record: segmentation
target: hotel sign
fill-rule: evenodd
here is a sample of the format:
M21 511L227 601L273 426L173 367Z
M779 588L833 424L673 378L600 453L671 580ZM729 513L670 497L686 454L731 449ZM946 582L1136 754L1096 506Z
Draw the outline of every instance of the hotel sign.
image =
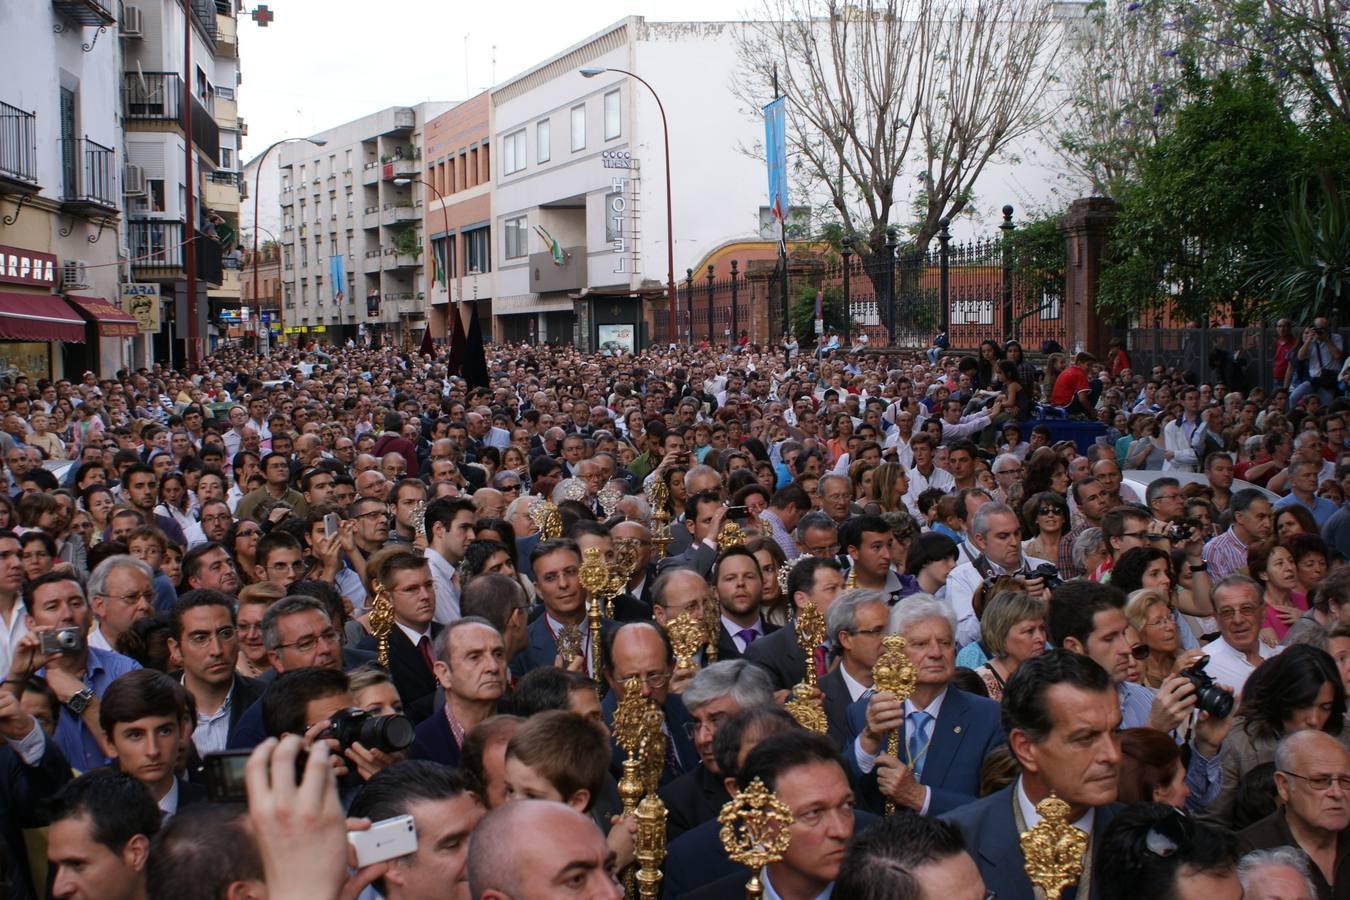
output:
M57 257L52 254L8 246L0 245L0 282L42 287L55 288L57 284Z
M614 156L605 158L605 166L610 168L614 158L622 159L622 167L631 170L627 175L611 175L610 191L606 196L606 237L614 264L611 271L616 274L632 274L638 270L638 251L636 237L639 228L638 201L640 186L639 159L626 151L605 151Z

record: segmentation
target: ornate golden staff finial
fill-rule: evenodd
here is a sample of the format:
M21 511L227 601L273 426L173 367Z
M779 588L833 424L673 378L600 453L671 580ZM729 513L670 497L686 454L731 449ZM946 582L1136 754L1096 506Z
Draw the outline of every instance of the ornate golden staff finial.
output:
M791 560L782 564L777 571L777 579L780 590L780 594L786 596L790 577L794 564Z
M665 557L667 545L671 542L670 515L666 507L669 497L668 488L659 477L651 480L644 489L652 510L652 527L651 532L653 544L657 547L657 560Z
M562 527L561 518L555 505L542 498L530 505L529 510L529 515L539 529L541 540L551 540L560 536Z
M380 581L373 581L374 595L368 619L369 630L378 640L378 663L386 669L389 665L389 635L394 623L394 608L387 589Z
M723 525L716 540L719 551L724 551L734 546L745 544L745 534L740 525L735 522L727 521Z
M633 676L623 682L623 696L618 700L613 718L613 732L616 743L627 753L622 765L622 774L617 786L624 816L634 814L643 795L643 784L640 771L641 761L640 756L647 734L645 718L649 703L642 695L639 676ZM626 887L631 888L632 872L624 874Z
M578 478L574 477L563 480L559 485L561 499L580 502L585 500L588 494L586 484Z
M857 587L857 564L856 563L850 568L844 584L844 590L850 590Z
M648 794L640 803L636 812L637 832L635 842L635 853L638 865L636 878L639 900L657 900L662 876L660 868L666 856L667 812L665 805L656 794Z
M794 820L791 809L768 790L760 779L756 778L750 785L739 791L720 811L718 818L720 825L719 838L730 859L748 867L752 874L746 886L746 900L759 900L764 892L759 872L767 864L780 860L786 852L791 842L790 827Z
M667 623L666 630L675 654L677 669L694 669L694 657L708 642L708 630L705 620L693 618L687 611Z
M592 675L599 691L603 684L601 648L602 633L601 610L602 595L609 582L609 569L604 560L602 552L598 547L590 547L583 550L583 561L578 571L579 580L582 586L589 594L587 613L591 644Z
M425 523L425 517L427 505L426 500L419 500L414 506L412 514L412 524L415 535L421 538L425 542L427 537L427 533Z
M706 632L706 643L705 664L710 665L718 661L718 646L721 627L721 605L716 598L705 597L703 605L703 621Z
M785 704L786 709L804 728L823 735L829 727L824 711L814 699L817 683L817 676L815 664L815 651L825 639L825 620L817 605L809 600L798 612L796 623L796 637L798 645L804 652L806 659L804 678L794 687L792 699Z
M908 698L915 688L917 677L914 667L904 652L907 642L901 635L889 634L882 637L882 651L873 666L872 675L876 692L890 692L901 702ZM894 729L888 736L886 753L898 758L899 748L899 731ZM885 811L888 816L896 811L894 800L887 799Z
M606 518L613 516L624 497L624 492L616 485L609 483L597 493L597 500Z
M1065 887L1077 884L1084 867L1083 858L1088 846L1089 835L1068 822L1069 804L1059 798L1053 792L1035 806L1041 820L1037 825L1021 833L1019 840L1024 858L1024 869L1031 883L1045 892L1045 897L1057 900Z

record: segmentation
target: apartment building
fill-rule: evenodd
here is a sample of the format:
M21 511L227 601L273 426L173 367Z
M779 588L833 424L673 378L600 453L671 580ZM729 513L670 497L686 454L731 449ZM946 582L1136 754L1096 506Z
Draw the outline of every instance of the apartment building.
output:
M460 310L465 327L471 311L476 309L484 335L493 335L492 299L495 293L493 281L491 211L492 168L489 96L485 91L427 122L424 132L424 232L428 237L429 266L424 268L428 327L435 338L449 334L451 310Z
M153 336L147 359L178 365L188 359L187 340L195 333L198 354L209 352L222 336L222 312L239 308L239 150L245 129L236 109L240 78L235 0L139 0L121 3L121 110L125 127L125 237L132 283L158 287L160 328ZM188 147L192 156L192 204L196 286L195 327L190 321L187 257ZM187 129L183 127L184 92L190 109Z
M118 185L122 138L115 93L106 87L118 81L119 65L115 0L0 5L0 59L6 60L4 80L0 80L0 377L79 378L86 369L106 376L131 361L131 341L138 333L133 321L118 310L120 198Z
M430 101L410 107L392 107L311 136L324 146L301 142L284 144L276 149L280 182L283 334L291 343L312 339L338 345L348 339L381 341L397 346L419 343L426 326L422 222L425 196L421 179L423 129L427 121L453 107L451 102Z

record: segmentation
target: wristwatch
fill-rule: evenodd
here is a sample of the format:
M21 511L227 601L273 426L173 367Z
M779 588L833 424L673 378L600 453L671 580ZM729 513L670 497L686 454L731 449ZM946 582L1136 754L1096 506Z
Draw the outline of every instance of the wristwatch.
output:
M74 715L78 716L82 715L85 710L95 697L94 693L91 688L85 687L71 696L65 705Z
M1196 573L1208 570L1208 563L1203 561L1199 564L1194 564L1188 566L1191 573Z

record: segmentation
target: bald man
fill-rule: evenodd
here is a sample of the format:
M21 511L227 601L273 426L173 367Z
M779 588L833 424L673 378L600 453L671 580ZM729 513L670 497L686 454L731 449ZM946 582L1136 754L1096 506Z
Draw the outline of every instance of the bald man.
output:
M352 471L354 476L358 476L368 471L374 470L378 468L379 462L376 457L368 453L357 454L352 465Z
M492 518L499 519L503 517L506 507L505 495L500 491L493 488L484 487L475 491L472 496L477 514L480 518Z
M606 900L620 900L625 894L614 873L615 861L599 829L589 817L563 804L539 800L519 800L492 810L480 821L469 839L468 870L470 893L473 900L549 900L564 895Z
M358 497L374 499L385 501L388 496L388 481L385 475L377 469L361 472L356 478L356 490Z
M614 713L630 679L636 677L642 695L663 709L669 748L660 781L663 786L695 766L698 760L697 752L686 726L694 721L679 694L695 673L685 668L675 673L673 652L662 629L651 622L630 622L622 625L605 638L603 658L606 679L611 689L604 697L601 706L606 723L612 726ZM624 757L616 744L614 750L615 765L620 766Z

